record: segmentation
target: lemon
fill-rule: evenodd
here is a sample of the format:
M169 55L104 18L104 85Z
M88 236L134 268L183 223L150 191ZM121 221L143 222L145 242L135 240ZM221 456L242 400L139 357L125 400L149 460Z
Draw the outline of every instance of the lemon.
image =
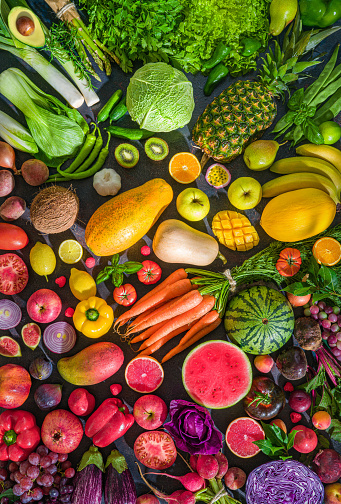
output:
M79 261L83 254L83 249L81 245L75 240L70 239L62 242L59 247L58 252L60 258L64 263L69 264L73 264Z
M41 276L45 276L47 281L47 275L52 274L56 266L56 258L55 254L50 246L41 242L37 242L31 250L30 253L30 262L31 266L35 273Z
M71 274L69 279L69 283L70 289L73 295L80 301L85 300L92 296L96 295L97 288L94 280L91 275L84 271L75 268L71 268Z

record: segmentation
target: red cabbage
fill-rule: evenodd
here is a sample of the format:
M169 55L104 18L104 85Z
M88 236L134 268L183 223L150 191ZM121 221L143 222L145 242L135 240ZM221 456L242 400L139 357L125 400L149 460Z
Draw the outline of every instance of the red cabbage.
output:
M258 467L251 472L247 480L246 487L246 498L247 504L322 504L324 497L324 488L318 476L311 470L301 463L293 460L287 460L285 461L272 461Z

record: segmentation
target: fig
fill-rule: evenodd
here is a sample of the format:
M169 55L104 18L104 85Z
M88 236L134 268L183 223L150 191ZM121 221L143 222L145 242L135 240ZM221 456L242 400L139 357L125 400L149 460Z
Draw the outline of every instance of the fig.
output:
M53 366L52 361L51 361L44 357L38 357L32 361L29 367L29 371L32 377L39 380L43 380L47 379L51 375L53 370Z
M62 392L62 385L58 384L41 384L37 389L34 395L34 399L37 405L41 410L45 411L50 410L55 407L61 402Z
M325 450L320 450L313 460L313 469L317 474L323 483L331 484L338 481L341 476L341 457L335 450L331 449L323 449Z
M293 346L288 348L281 352L277 358L276 363L277 368L283 376L289 380L298 380L304 377L306 373L307 369L307 361L306 356L304 352L299 346Z
M35 323L29 323L25 325L24 325L21 331L22 338L25 345L29 347L31 350L35 350L39 343L41 338L41 331L39 326Z

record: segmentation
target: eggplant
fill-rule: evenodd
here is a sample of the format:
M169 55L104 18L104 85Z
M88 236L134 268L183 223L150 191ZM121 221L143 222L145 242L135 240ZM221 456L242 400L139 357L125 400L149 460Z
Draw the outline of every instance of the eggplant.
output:
M105 487L104 492L104 500L105 504L135 504L137 497L135 484L133 478L123 455L116 449L111 451L110 455L108 456L105 467L106 471Z
M102 498L102 487L104 468L104 462L101 454L96 446L91 446L88 451L83 454L80 464L73 482L74 489L71 500L71 504L101 504Z

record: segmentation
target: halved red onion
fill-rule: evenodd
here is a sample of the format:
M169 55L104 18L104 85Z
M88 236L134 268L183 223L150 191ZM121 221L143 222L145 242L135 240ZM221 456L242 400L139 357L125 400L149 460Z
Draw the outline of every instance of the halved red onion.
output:
M10 300L6 299L2 299L0 302L0 329L5 330L16 327L20 322L22 317L22 313L20 307L14 302Z
M70 351L74 346L76 342L76 333L74 329L71 325L66 322L56 322L51 324L44 330L43 337L43 341L46 346L51 352L61 354Z

